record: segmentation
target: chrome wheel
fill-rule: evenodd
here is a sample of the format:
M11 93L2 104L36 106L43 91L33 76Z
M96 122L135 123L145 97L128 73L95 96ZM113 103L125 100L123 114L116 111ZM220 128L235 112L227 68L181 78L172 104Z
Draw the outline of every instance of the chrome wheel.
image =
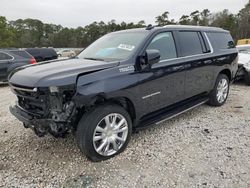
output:
M228 94L229 85L227 80L223 78L223 80L222 78L218 84L217 89L217 100L219 103L223 103L226 99Z
M126 119L120 114L116 113L111 113L113 114L110 114L105 117L100 121L95 129L93 136L93 143L95 151L99 154L103 156L109 156L114 154L119 151L126 141L127 140L128 132L128 123Z

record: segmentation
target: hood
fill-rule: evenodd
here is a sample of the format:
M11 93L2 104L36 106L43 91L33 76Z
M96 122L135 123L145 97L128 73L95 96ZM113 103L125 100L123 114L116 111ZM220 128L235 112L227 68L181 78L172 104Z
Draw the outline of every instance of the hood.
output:
M50 62L38 63L38 64L22 68L13 74L10 78L9 83L17 85L31 87L39 87L58 86L74 84L76 83L77 76L80 74L84 74L95 71L111 68L118 65L118 62L109 62L97 61L82 59L68 59L66 60L62 60Z
M238 64L243 65L249 62L250 62L250 54L240 53L239 52L239 57Z

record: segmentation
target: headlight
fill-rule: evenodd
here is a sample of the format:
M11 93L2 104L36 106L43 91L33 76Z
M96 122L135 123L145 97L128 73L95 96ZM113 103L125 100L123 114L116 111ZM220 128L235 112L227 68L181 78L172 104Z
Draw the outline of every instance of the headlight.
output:
M59 92L59 88L55 86L51 86L50 88L49 86L49 89L51 93L55 93Z

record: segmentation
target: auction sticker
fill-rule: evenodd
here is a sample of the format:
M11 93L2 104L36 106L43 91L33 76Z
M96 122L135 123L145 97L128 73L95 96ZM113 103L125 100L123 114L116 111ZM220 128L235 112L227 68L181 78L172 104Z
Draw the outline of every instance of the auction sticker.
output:
M135 48L135 46L127 44L121 44L117 47L120 49L131 51Z

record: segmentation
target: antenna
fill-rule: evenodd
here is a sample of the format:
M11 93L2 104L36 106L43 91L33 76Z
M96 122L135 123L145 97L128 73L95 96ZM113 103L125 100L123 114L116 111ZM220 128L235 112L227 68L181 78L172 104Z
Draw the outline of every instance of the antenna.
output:
M155 27L151 24L149 24L146 28L146 30L150 30L154 28Z

